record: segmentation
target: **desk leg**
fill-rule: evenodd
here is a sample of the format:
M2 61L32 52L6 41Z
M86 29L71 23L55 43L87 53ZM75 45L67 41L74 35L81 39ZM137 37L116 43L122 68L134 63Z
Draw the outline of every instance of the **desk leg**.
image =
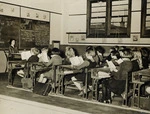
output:
M86 68L85 71L86 74L85 79L85 96L83 95L87 100L88 96L88 73Z
M64 75L59 75L60 79L59 80L59 88L58 86L59 90L59 94L64 94Z
M8 69L8 85L12 85L12 69Z
M141 84L138 84L134 83L133 92L133 104L131 105L135 106L136 104L135 100L137 96L137 105L138 109L140 106L140 92ZM137 95L136 94L137 92Z

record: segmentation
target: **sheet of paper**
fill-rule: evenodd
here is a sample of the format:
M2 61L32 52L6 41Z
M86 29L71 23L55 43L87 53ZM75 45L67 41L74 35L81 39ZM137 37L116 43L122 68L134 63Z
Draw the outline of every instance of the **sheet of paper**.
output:
M82 57L80 55L79 57L77 56L73 57L72 57L69 59L72 65L77 65L75 66L81 65L84 61Z
M29 58L30 56L31 58L31 52L29 51L25 51L21 52L21 59L24 60L28 60Z

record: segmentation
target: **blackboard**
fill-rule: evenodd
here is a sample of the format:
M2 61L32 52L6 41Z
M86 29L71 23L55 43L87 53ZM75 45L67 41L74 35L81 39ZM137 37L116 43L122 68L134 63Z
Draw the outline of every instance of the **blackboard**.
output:
M18 47L19 45L19 38L20 24L20 19L15 17L14 19L14 17L4 16L0 15L0 48L7 48L9 45L9 40L12 39L16 39L17 43Z
M40 21L36 20L22 19L21 20L20 29L21 27L20 35L21 33L20 38L20 47L22 48L37 47L42 47L47 46L49 45L50 31L50 23L48 22Z
M0 15L0 48L8 48L9 44L9 40L13 38L14 39L16 39L18 48L20 49L36 47L44 47L49 45L50 33L50 22L46 22L37 20L26 19L14 17L4 16L5 15Z

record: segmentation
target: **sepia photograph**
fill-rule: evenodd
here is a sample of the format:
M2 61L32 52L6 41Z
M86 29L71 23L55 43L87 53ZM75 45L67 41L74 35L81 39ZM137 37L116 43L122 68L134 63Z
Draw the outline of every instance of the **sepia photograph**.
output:
M0 114L82 114L150 114L150 0L0 0Z

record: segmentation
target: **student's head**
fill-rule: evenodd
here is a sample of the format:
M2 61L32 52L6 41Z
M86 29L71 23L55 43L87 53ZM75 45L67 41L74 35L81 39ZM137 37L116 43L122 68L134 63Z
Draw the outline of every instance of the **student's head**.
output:
M113 47L112 46L109 50L110 54L112 51L116 51L117 50Z
M124 49L119 51L121 57L124 58L132 58L133 54L131 53L131 49L127 48Z
M121 57L118 51L114 50L116 51L112 51L111 54L111 58L114 59L120 59Z
M42 54L43 53L47 53L48 52L48 48L45 47L41 49Z
M86 53L91 56L95 56L96 55L95 50L96 49L92 46L87 46L86 49Z
M142 47L140 50L143 57L148 57L149 55L149 49L145 47Z
M119 51L119 46L116 46L114 47L116 51Z
M95 50L98 55L102 54L102 56L105 52L105 49L103 47L99 46L98 45L95 49Z
M75 56L75 52L74 49L69 46L68 45L65 49L65 54L67 58L74 57Z
M60 50L58 48L54 48L51 50L51 54L54 55L59 55L60 54Z
M15 46L16 42L16 40L14 39L10 39L9 43L11 46Z
M35 48L31 48L31 54L34 55L38 55L39 53L39 49L38 49L34 47Z

